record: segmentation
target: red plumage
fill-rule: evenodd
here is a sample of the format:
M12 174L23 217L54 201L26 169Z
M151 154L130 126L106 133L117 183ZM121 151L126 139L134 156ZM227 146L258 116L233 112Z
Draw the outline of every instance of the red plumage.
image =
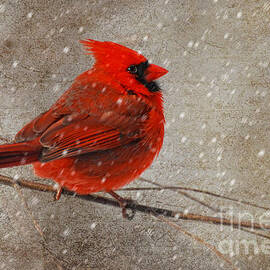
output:
M72 85L49 110L37 117L17 133L14 144L0 145L0 168L22 165L32 163L36 174L41 177L53 179L62 186L81 194L87 194L100 191L111 191L117 189L135 179L150 165L161 149L164 133L164 118L161 92L154 80L166 74L166 70L153 64L149 64L144 56L130 49L116 43L89 40L81 42L96 59L93 68L78 76Z

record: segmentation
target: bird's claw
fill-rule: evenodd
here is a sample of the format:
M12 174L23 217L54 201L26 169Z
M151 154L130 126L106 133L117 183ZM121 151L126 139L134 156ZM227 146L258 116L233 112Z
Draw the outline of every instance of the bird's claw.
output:
M120 196L116 193L113 191L109 191L108 193L118 201L119 205L120 206L122 210L122 214L123 218L130 220L132 220L134 217L136 212L135 209L132 208L131 211L131 213L127 213L127 206L133 203L134 203L134 201L130 199L126 199Z
M123 218L130 220L132 220L134 217L136 212L135 209L132 208L130 213L127 213L127 208L126 208L128 204L132 204L133 202L133 200L129 199L123 199L125 200L121 205L119 202L119 204L122 209L122 214Z
M56 193L54 195L54 200L57 201L60 199L62 191L62 187L60 186L59 185L56 189Z

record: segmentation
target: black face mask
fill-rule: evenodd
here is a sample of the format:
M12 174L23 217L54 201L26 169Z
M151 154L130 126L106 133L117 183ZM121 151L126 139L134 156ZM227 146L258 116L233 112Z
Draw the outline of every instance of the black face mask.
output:
M156 92L160 91L160 87L159 86L155 81L149 82L146 81L145 77L145 73L149 65L148 60L137 65L132 65L128 67L127 71L130 73L135 75L136 80L143 84L150 92Z

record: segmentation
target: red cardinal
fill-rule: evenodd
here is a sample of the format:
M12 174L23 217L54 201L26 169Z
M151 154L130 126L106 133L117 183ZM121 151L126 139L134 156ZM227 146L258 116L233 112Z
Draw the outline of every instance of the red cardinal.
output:
M162 94L155 80L166 74L167 70L156 65L150 64L144 56L124 46L111 42L102 42L89 39L81 42L95 58L96 62L92 68L78 76L70 87L49 110L38 116L19 131L15 138L15 144L0 145L0 168L24 165L29 163L33 164L36 175L45 178L51 178L61 186L80 194L87 194L102 191L108 192L121 203L121 197L112 191L129 183L141 174L153 161L160 151L163 142L164 130L164 122ZM62 192L59 188L59 197Z

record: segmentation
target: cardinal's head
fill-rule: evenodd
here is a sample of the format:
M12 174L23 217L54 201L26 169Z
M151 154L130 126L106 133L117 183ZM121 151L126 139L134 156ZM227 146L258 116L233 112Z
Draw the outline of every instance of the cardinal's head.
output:
M103 70L102 71L111 76L127 89L141 95L150 96L160 91L160 86L154 81L169 72L161 67L148 62L148 60L141 54L133 50L119 44L112 42L104 42L88 39L88 40L79 41L85 46L88 53L94 56L96 61L93 69Z

